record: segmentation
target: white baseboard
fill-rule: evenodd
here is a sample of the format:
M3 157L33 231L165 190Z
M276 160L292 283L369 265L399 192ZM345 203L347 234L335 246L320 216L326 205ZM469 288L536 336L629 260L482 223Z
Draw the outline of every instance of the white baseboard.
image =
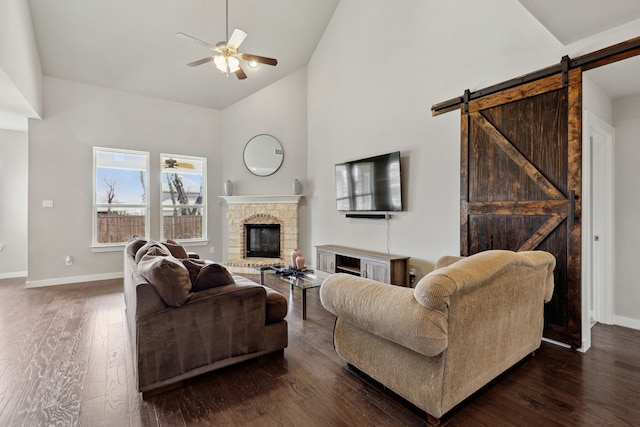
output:
M18 272L14 272L0 273L0 279L16 278L27 277L28 273L27 271L16 271Z
M633 329L640 330L640 319L629 318L629 317L615 315L614 318L614 324L616 325L625 327Z
M567 344L554 340L544 337L542 337L542 341L559 346L566 348L571 348L571 346Z
M32 281L28 280L26 282L26 288L32 288L50 286L69 284L83 282L88 282L92 281L116 279L123 278L124 274L123 272L118 272L114 273L109 273L93 275L78 276Z

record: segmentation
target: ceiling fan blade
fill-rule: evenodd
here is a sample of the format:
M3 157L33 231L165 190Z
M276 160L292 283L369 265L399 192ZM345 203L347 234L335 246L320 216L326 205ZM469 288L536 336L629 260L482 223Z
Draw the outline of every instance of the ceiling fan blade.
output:
M177 162L175 166L179 168L188 169L195 169L195 166L189 163L181 162Z
M261 56L244 53L240 53L239 56L242 59L248 61L253 61L264 64L274 66L278 65L277 64L277 60L275 59Z
M239 80L242 80L247 78L247 76L242 68L240 67L235 73L235 74Z
M193 67L197 66L213 61L216 55L208 57L186 64L189 66Z
M170 159L166 159L162 166L167 169L174 169L178 168L189 169L195 169L195 166L189 163L185 162L180 162L172 158L168 158Z
M194 41L213 50L218 50L216 46L212 44L199 39L181 32L179 32L175 35L181 38L189 40Z
M247 33L242 30L239 29L235 29L232 34L228 41L227 46L231 47L232 48L237 49L247 36Z

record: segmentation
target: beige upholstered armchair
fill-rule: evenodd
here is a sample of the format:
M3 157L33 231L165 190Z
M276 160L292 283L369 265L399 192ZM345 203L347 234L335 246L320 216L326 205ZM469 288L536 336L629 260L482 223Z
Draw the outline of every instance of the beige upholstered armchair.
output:
M466 258L444 257L437 263L436 269L420 280L414 289L395 286L345 274L335 274L326 279L320 290L321 301L325 308L337 316L334 332L335 350L344 360L425 411L431 424L437 424L441 416L519 361L540 347L544 320L544 303L549 301L553 293L555 260L551 254L541 251L517 252L490 250Z

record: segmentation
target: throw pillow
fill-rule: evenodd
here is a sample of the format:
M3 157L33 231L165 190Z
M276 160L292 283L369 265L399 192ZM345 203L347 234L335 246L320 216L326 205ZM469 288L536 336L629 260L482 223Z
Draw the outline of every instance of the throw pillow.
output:
M206 264L205 260L193 259L181 259L182 262L189 272L192 283L195 283L197 275L200 271Z
M147 254L148 251L152 248L159 248L154 254L159 255L161 251L165 256L171 255L171 253L166 246L161 243L156 241L151 240L139 248L135 256L135 262L139 263L143 256Z
M178 243L172 240L167 240L167 241L163 243L171 253L172 256L179 259L184 259L188 258L188 255L184 247Z
M188 270L180 261L173 257L169 256L158 256L150 254L145 254L138 264L138 272L146 279L162 298L166 305L174 307L179 307L189 300L192 294L191 290L192 286ZM160 251L154 248L152 252Z
M130 239L126 246L126 253L134 257L139 249L149 241L143 237L135 236L131 239Z
M228 270L222 265L215 263L210 263L202 267L199 272L192 287L193 292L197 292L215 287L236 283L235 282Z

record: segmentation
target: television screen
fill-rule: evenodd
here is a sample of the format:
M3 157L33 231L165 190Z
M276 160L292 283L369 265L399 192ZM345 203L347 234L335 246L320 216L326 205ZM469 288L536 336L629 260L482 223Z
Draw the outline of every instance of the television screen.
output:
M337 210L342 211L402 211L402 195L401 182L400 151L372 157L343 163L335 164L335 174Z

